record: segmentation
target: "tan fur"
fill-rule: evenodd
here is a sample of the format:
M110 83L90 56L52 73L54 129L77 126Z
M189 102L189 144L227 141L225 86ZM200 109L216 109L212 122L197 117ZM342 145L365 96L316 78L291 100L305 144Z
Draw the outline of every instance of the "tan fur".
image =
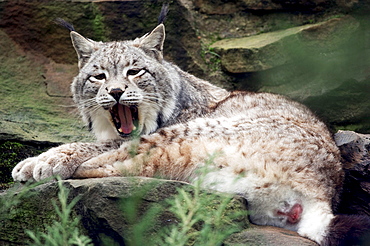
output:
M84 119L92 129L101 143L73 143L54 148L35 158L28 159L18 164L13 171L13 179L21 181L43 179L57 174L65 178L85 178L115 176L152 176L191 182L199 177L199 170L208 160L213 159L203 182L203 187L241 195L247 199L251 210L250 219L256 224L279 226L293 230L319 243L323 243L330 223L334 217L332 210L337 205L343 180L343 175L339 151L325 125L304 106L280 96L266 93L227 92L189 74L162 59L162 51L164 36L164 26L160 25L152 32L132 41L97 43L72 31L72 39L80 60L80 72L73 82L72 91ZM298 204L304 210L296 222L291 224L285 214ZM136 130L131 132L133 121ZM132 138L134 134L142 135L137 138Z

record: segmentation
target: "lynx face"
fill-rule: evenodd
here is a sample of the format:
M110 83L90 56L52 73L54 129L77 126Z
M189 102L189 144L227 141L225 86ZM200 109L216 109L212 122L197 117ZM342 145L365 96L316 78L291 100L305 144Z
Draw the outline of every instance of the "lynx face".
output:
M79 57L79 63L80 71L72 86L74 98L80 109L82 115L99 140L118 139L128 139L133 135L148 134L156 130L161 118L169 118L173 112L175 106L174 99L178 88L171 80L168 72L162 64L162 48L164 36L164 29L159 26L153 32L133 41L111 42L105 43L91 41L74 32L71 34L73 43Z

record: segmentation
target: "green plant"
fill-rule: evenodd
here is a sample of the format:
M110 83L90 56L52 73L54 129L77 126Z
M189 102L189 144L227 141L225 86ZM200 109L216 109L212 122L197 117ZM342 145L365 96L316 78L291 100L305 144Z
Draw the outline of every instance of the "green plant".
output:
M107 41L106 34L106 29L104 22L104 18L101 12L96 4L92 4L93 10L94 18L92 21L92 26L94 33L95 39L102 41Z
M17 211L13 209L20 203L22 199L29 197L33 194L33 188L43 183L44 182L38 182L36 183L27 183L23 185L19 183L14 184L11 188L8 189L6 193L1 193L0 196L0 224L6 220L12 217L17 213Z
M209 69L212 71L216 71L221 69L221 59L220 55L215 52L214 48L211 48L210 45L202 45L201 54L201 56Z
M12 170L17 163L30 156L34 156L40 154L44 150L48 149L48 146L40 146L35 145L33 146L29 144L17 142L10 141L0 142L0 189L6 189L10 187L13 182L11 175Z
M155 222L160 214L164 207L159 204L152 205L147 209L145 213L141 215L139 211L145 196L158 182L153 181L146 184L129 197L121 200L121 209L124 213L124 216L127 222L128 227L125 234L125 245L131 246L135 246L148 245L146 234L154 228L156 223Z
M187 186L184 188L177 188L177 194L170 197L163 202L156 203L153 205L144 205L143 201L147 200L153 190L159 183L156 181L147 183L130 196L122 200L121 208L123 212L127 228L125 231L125 245L133 246L146 245L176 246L195 245L210 246L221 245L225 239L233 233L240 231L245 224L246 216L246 211L233 207L232 199L233 195L220 194L207 192L203 187L203 183L206 176L211 170L211 165L217 153L208 158L203 168L198 169L199 174L197 180L194 181L192 186ZM164 228L158 229L162 225L161 216L165 214L166 221L171 218ZM151 237L150 243L146 238Z
M167 202L171 205L169 209L179 219L179 223L166 230L163 236L161 245L197 245L208 246L221 245L225 239L233 233L241 230L241 225L233 220L247 214L244 212L238 212L230 214L227 209L233 197L230 195L210 193L205 192L202 186L205 177L210 171L209 166L217 155L213 154L206 162L205 167L199 170L200 174L198 178L194 183L193 189L190 192L183 189L178 189L178 194Z
M79 197L74 198L70 203L67 202L69 191L66 187L63 186L59 177L58 180L59 194L58 192L59 205L53 200L53 206L59 218L59 221L55 221L51 226L46 226L46 232L33 232L27 229L26 232L30 237L34 241L29 245L45 245L62 246L77 245L79 246L92 245L91 239L84 235L80 234L78 227L79 221L79 217L72 218L72 209L78 201Z

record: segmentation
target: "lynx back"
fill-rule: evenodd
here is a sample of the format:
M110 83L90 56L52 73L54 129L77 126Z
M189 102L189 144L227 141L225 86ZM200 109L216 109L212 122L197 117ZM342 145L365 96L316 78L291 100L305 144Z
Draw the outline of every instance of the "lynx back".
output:
M209 189L241 195L248 201L251 221L256 224L277 226L296 231L301 235L315 241L321 245L336 245L353 240L356 236L370 228L369 218L333 215L339 200L344 174L340 160L340 153L325 125L306 107L281 96L265 93L236 92L230 93L207 82L191 75L163 59L163 46L165 35L164 25L160 24L150 33L131 41L97 42L86 38L74 31L70 32L79 60L79 72L72 84L73 96L84 120L94 133L99 141L95 143L70 143L52 149L38 156L24 160L15 167L12 174L16 181L40 180L57 174L63 178L84 178L131 175L152 177L156 174L168 179L192 182L199 177L199 172L210 155L214 156L209 173L205 174L203 186ZM132 145L136 146L136 156L131 154Z

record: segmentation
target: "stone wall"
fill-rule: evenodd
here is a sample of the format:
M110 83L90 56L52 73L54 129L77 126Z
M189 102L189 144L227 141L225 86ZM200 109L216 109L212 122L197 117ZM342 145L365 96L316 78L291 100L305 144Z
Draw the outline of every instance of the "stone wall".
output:
M370 131L369 104L370 51L369 18L366 14L370 6L364 1L256 1L240 1L178 0L171 3L166 25L165 57L187 71L228 89L263 91L283 94L308 105L334 129L349 129L365 133ZM1 67L0 84L4 89L1 93L3 102L0 106L0 135L2 139L14 139L61 142L91 139L79 120L77 111L70 99L69 85L77 72L76 55L70 41L68 31L56 25L53 20L59 16L72 23L81 34L98 41L132 39L148 32L155 28L162 1L51 1L33 2L22 0L0 2Z
M330 125L333 131L349 129L364 133L370 133L370 33L369 2L362 0L326 0L274 1L175 0L171 1L170 10L166 23L165 57L185 70L230 90L242 90L265 91L283 94L306 104ZM4 153L0 165L5 170L9 170L20 159L13 156L24 158L59 142L88 141L94 140L78 118L78 113L71 99L69 90L70 82L77 72L76 55L71 44L68 31L54 24L53 20L59 16L74 24L76 30L87 37L98 41L131 39L142 35L155 28L162 1L48 1L6 0L0 2L0 94L2 101L0 105L0 146ZM341 208L341 212L369 213L368 159L352 159L353 150L346 156L360 165L348 165L345 192L346 201ZM274 228L261 243L281 245L280 238L296 237L297 244L312 245L311 242ZM233 238L228 245L249 242L250 237L258 238L269 229L257 230L257 232L243 232ZM344 153L357 144L357 134L356 136L338 144ZM368 153L369 145L364 136L363 153ZM9 182L10 176L2 178L2 182Z

